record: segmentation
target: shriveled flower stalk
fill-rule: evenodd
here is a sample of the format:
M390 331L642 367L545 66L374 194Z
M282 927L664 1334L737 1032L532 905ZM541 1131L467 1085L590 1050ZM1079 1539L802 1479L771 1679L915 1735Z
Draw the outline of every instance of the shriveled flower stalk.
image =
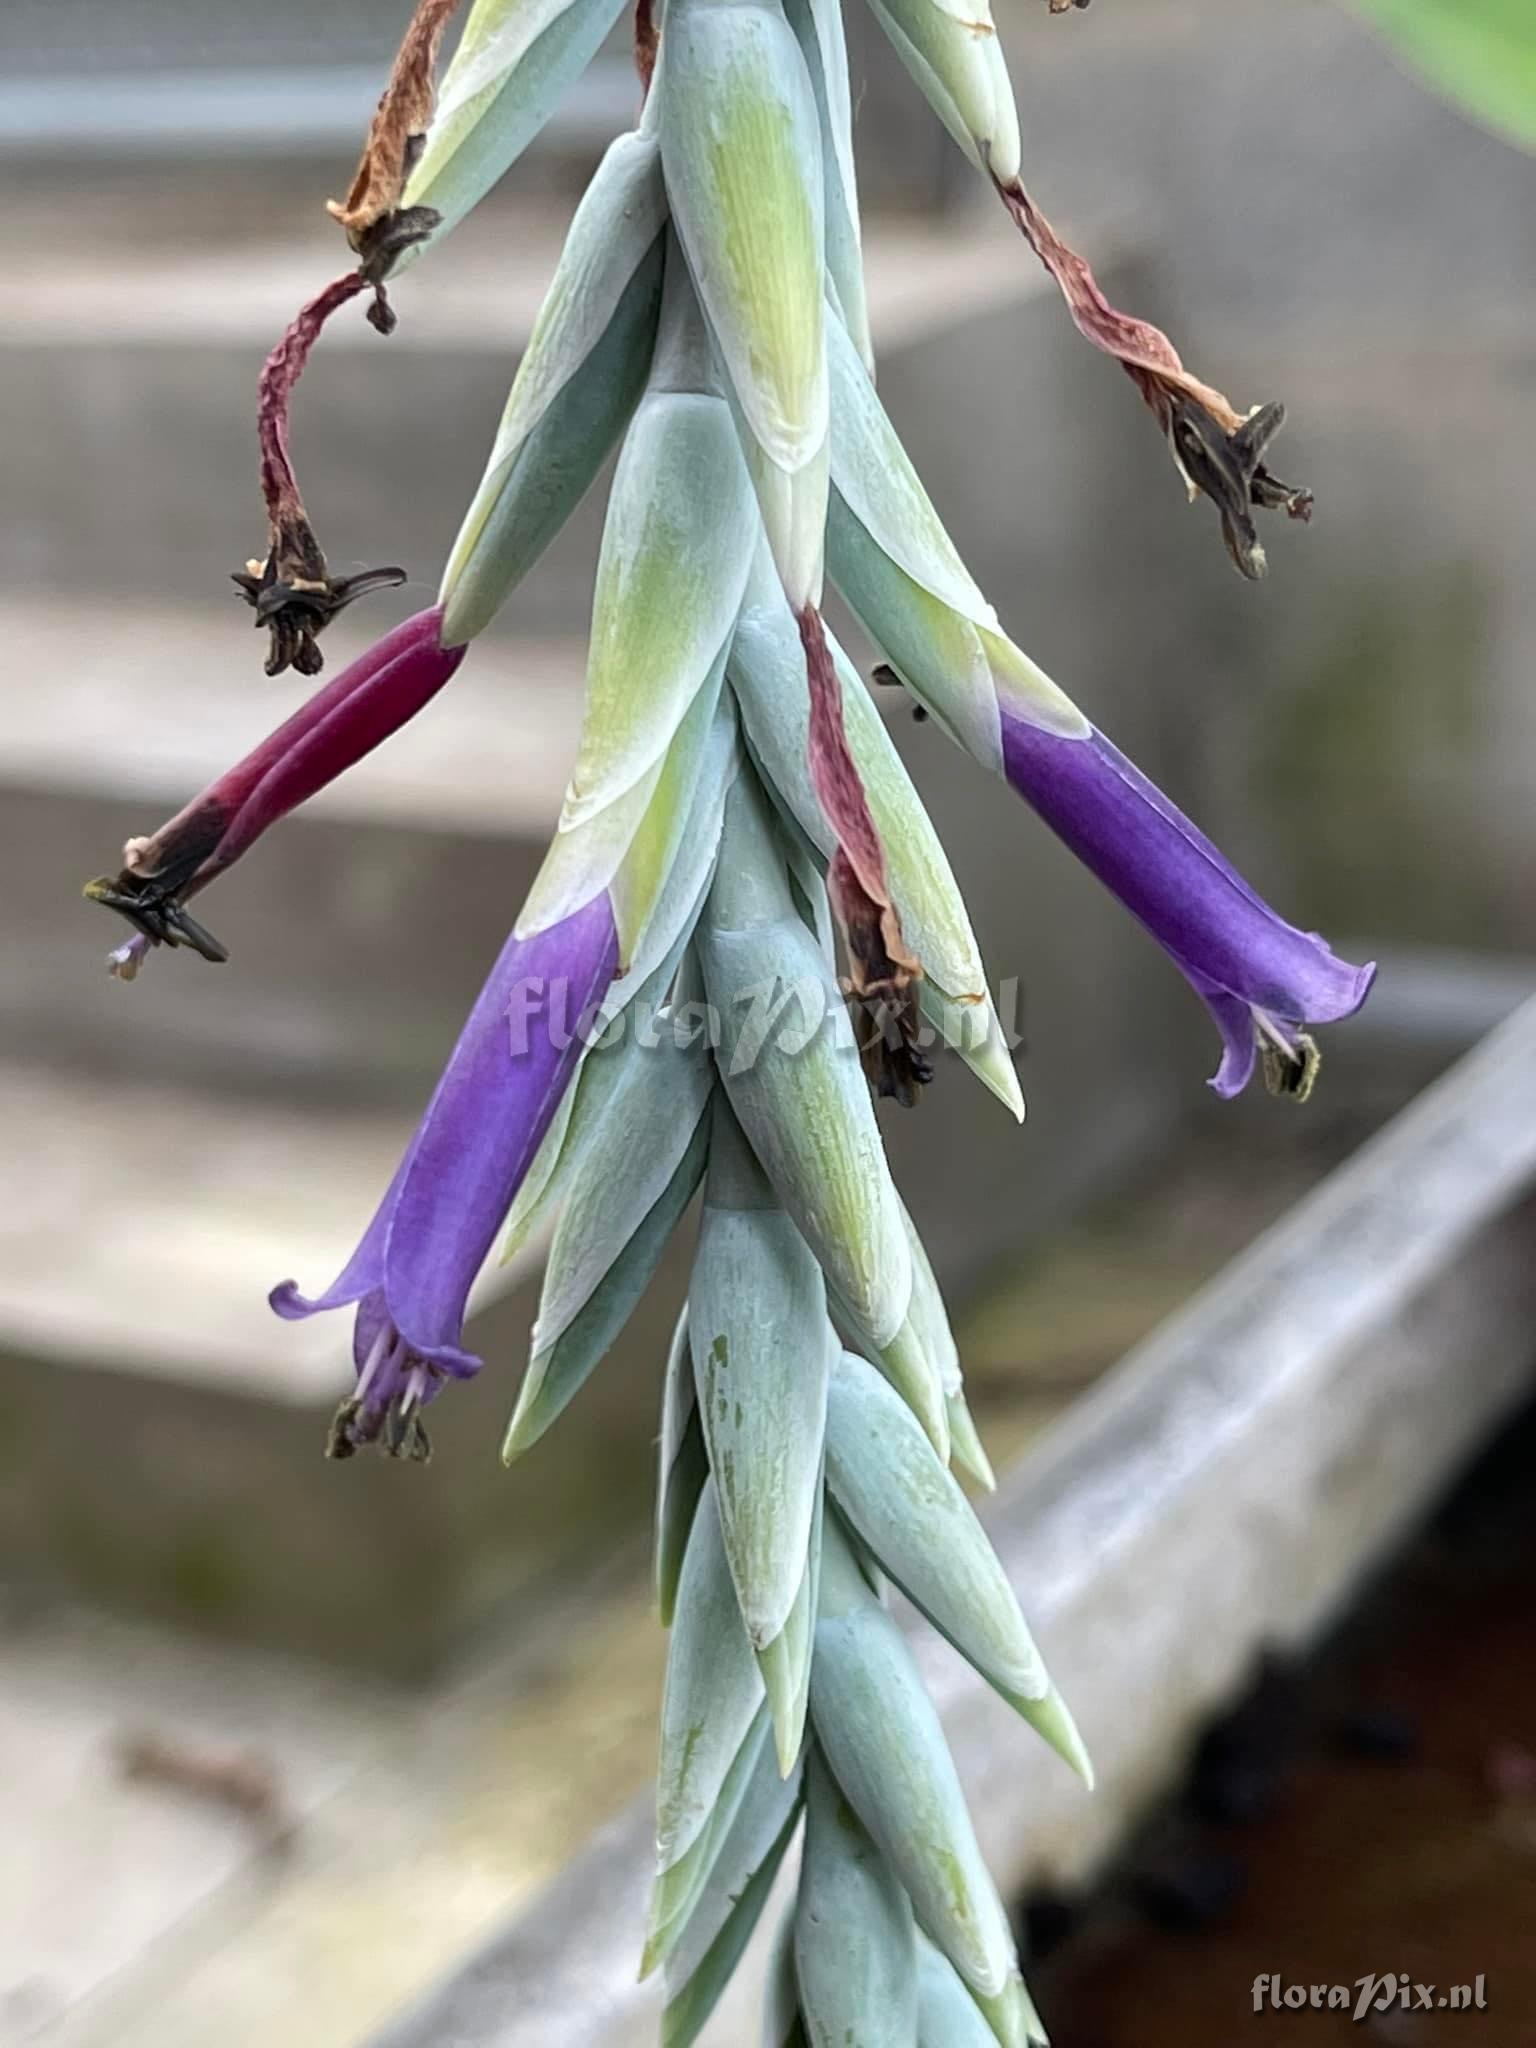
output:
M892 1583L1076 1772L1091 1778L1086 1752L955 1473L992 1485L941 1292L886 1161L876 1099L920 1100L941 1041L1019 1118L1020 1088L954 875L869 692L821 618L829 572L899 683L979 765L1004 777L1158 940L1220 1027L1219 1094L1237 1093L1262 1061L1276 1091L1304 1097L1317 1076L1312 1027L1353 1013L1371 978L1279 917L1011 639L961 561L877 397L863 281L846 52L837 0L668 0L636 16L644 110L605 155L580 203L434 606L388 635L88 891L136 927L113 961L125 976L159 943L226 957L185 906L278 820L431 701L618 449L595 582L582 735L549 852L390 1185L341 1274L316 1296L287 1281L271 1297L283 1317L350 1310L356 1376L327 1448L427 1457L426 1408L482 1364L463 1332L471 1287L499 1236L507 1255L551 1229L540 1307L502 1455L529 1456L603 1361L695 1201L701 1210L691 1282L664 1373L655 1545L656 1598L671 1638L661 1719L656 1882L642 1965L663 1975L665 2048L699 2038L799 1837L798 1892L778 1936L763 2031L770 2048L1015 2048L1044 2038L935 1713L882 1591ZM451 6L424 1L413 20L342 218L361 263L315 302L267 373L263 439L272 491L299 504L286 457L286 395L324 316L446 233L513 163L615 19L617 0L476 0L439 90L431 62ZM961 0L872 0L937 111L1012 206L1088 332L1135 376L1191 481L1215 498L1244 573L1260 566L1250 509L1285 497L1261 463L1274 412L1245 421L1185 371L1164 337L1118 315L1022 192L1012 100L989 18ZM318 598L274 551L274 652L311 666Z
M1216 506L1228 552L1241 575L1257 581L1268 569L1252 514L1255 509L1284 509L1292 519L1309 520L1313 507L1312 493L1279 482L1262 459L1285 418L1283 405L1269 404L1242 415L1222 393L1187 370L1176 348L1160 329L1115 307L1102 291L1088 263L1052 226L1023 184L1019 119L988 0L869 0L893 47L963 151L989 182L1057 287L1081 335L1119 362L1156 418L1192 499L1205 494ZM1067 0L1052 0L1052 12L1065 11Z

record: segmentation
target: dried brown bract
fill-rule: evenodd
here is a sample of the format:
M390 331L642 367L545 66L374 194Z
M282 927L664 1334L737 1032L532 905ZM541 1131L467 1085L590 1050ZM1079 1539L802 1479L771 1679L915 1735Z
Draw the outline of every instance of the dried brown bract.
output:
M439 218L431 208L400 209L403 193L422 150L435 105L437 63L445 31L459 0L418 0L374 115L354 178L345 201L328 201L328 211L341 224L369 282L379 286L403 250L429 234Z

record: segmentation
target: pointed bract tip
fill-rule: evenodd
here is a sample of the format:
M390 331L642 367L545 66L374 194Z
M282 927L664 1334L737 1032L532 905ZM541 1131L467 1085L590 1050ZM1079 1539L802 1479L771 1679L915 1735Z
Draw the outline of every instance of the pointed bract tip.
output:
M1086 1746L1071 1714L1058 1690L1052 1685L1045 1695L1035 1700L1014 1695L1013 1703L1019 1713L1077 1775L1089 1791L1094 1790L1096 1782L1094 1768Z
M548 1354L535 1354L528 1366L501 1446L500 1457L503 1465L508 1468L537 1443L546 1432L553 1418L541 1414L540 1399L545 1379Z
M951 1463L956 1465L987 1493L995 1493L997 1485L995 1473L963 1394L949 1396L946 1405L950 1430Z
M685 1932L701 1883L699 1863L706 1850L708 1828L679 1860L655 1878L637 1981L644 1981L668 1960Z
M787 1780L798 1762L803 1741L808 1701L808 1642L797 1646L789 1640L791 1631L787 1626L769 1643L755 1652L767 1695L780 1777Z
M997 1995L985 1996L972 1989L972 1995L1002 2048L1049 2048L1048 2037L1020 1974L1015 1969Z

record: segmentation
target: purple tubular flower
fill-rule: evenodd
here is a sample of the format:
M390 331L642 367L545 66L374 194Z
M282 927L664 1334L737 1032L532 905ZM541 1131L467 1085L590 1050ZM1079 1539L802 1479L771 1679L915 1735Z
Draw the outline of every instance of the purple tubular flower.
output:
M391 1454L423 1458L430 1453L420 1414L448 1378L470 1378L482 1362L463 1348L462 1329L469 1292L572 1077L582 1048L580 1019L606 992L618 969L618 943L609 898L603 893L561 922L526 939L511 936L492 970L385 1197L344 1271L324 1294L308 1299L289 1280L272 1291L270 1302L288 1320L355 1304L354 1360L359 1380L338 1413L329 1446L332 1456L348 1456L363 1444L380 1441Z
M1234 1097L1247 1085L1262 1052L1267 1080L1276 1091L1306 1096L1315 1077L1318 1054L1305 1026L1345 1019L1360 1008L1374 979L1375 966L1355 967L1338 959L1321 938L1285 923L1247 884L1208 839L1103 735L1092 729L1084 739L1054 736L1002 706L1003 765L1009 783L1163 946L1209 1008L1224 1041L1223 1059L1210 1085L1221 1097Z
M434 607L405 621L358 658L152 836L128 842L122 873L87 884L86 894L123 914L139 933L109 958L130 977L150 944L186 944L217 961L227 957L219 944L184 912L183 903L241 857L264 831L342 774L420 711L456 672L466 649L440 645L441 609Z

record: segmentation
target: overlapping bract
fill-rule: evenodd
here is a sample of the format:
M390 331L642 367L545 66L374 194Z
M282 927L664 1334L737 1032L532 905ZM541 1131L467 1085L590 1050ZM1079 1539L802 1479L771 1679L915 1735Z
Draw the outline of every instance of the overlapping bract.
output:
M603 1361L697 1196L701 1213L690 1284L665 1371L656 1516L656 1594L671 1636L661 1721L655 1889L644 1964L665 1974L665 2048L688 2048L710 2017L804 1821L798 1896L781 1930L764 2031L771 2048L1013 2048L1044 2039L934 1711L882 1589L888 1580L1085 1780L1088 1756L952 1466L992 1485L937 1278L893 1182L839 967L839 932L861 1002L870 983L849 926L862 889L926 1020L1017 1117L1024 1103L954 874L862 680L819 623L823 563L898 678L983 767L1005 776L1166 947L1222 1027L1221 1093L1245 1083L1257 1054L1297 1093L1315 1071L1307 1027L1357 1008L1370 979L1279 918L1009 638L959 557L873 390L845 53L837 0L669 0L641 125L608 150L577 213L433 609L396 631L195 804L198 882L431 698L529 570L617 447L597 576L581 740L550 851L378 1211L340 1277L318 1298L278 1288L280 1315L353 1308L356 1376L329 1447L426 1455L425 1406L480 1363L462 1335L472 1288L500 1231L508 1254L548 1232L541 1304L503 1455L529 1454ZM515 159L613 20L616 0L476 0L403 199L441 235ZM900 53L974 162L1005 187L1018 178L1018 128L991 18L968 0L873 0Z

